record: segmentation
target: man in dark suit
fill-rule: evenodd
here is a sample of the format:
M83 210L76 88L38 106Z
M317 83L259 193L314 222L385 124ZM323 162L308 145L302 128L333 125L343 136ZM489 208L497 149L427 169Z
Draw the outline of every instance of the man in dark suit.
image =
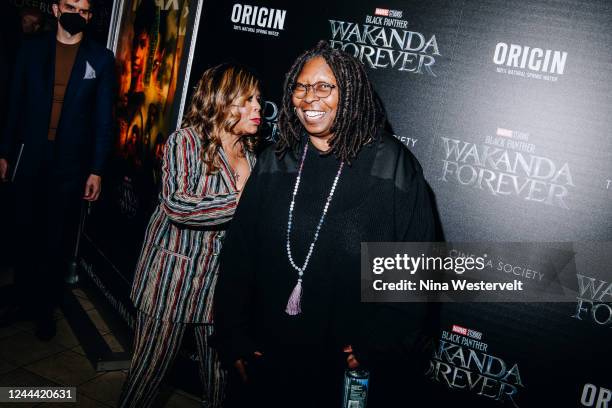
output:
M61 299L63 275L70 248L74 243L82 199L95 202L100 194L102 173L112 144L112 109L115 85L113 56L110 51L86 38L83 32L92 15L93 0L56 0L52 8L58 20L57 32L24 41L18 55L12 80L6 125L0 141L0 179L14 181L17 206L15 213L17 247L15 264L16 305L6 311L0 322L5 324L31 314L37 322L36 335L43 340L52 338L55 334L53 311Z

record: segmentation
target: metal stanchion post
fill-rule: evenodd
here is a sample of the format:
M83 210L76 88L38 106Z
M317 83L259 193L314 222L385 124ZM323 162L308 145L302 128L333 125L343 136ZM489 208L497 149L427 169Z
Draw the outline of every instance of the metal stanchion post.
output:
M89 209L91 203L87 202L84 202L81 207L79 223L74 251L72 260L69 266L68 274L65 279L65 282L72 285L78 283L79 279L78 272L78 256L80 244L81 239L84 227L86 215Z

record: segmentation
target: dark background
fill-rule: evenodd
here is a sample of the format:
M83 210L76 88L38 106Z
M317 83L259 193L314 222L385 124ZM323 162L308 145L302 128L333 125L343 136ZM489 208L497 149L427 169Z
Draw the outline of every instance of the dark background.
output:
M386 108L392 130L400 140L417 139L408 146L420 161L435 195L445 240L454 241L612 241L612 140L609 130L612 126L612 54L612 4L606 0L577 2L571 0L545 1L389 1L382 3L364 0L347 3L316 0L307 3L250 0L249 5L286 10L284 29L275 36L235 30L231 17L233 2L205 1L199 25L190 79L190 90L206 68L222 62L239 62L253 68L263 80L266 105L264 131L269 135L275 131L275 106L279 105L284 76L296 56L320 40L331 40L330 19L356 23L362 29L367 15L373 15L376 7L402 11L408 30L421 33L428 39L435 34L439 50L433 69L436 76L403 72L391 67L367 70ZM482 332L490 354L519 367L523 385L515 399L516 407L578 407L585 383L612 389L612 324L600 325L588 318L575 319L576 304L486 304L441 304L439 321L434 321L434 346L441 333L455 324ZM567 163L573 183L566 186L565 207L526 199L526 193L498 194L443 176L444 138L473 143L481 153L487 136L494 137L499 127L522 133L535 148L533 153L520 152L527 160L532 155L547 158L558 170ZM128 303L127 293L149 213L138 215L139 222L124 220L125 229L116 231L117 242L84 243L84 261L93 264L120 301ZM498 42L568 52L564 71L555 82L500 73L492 59ZM408 400L422 400L432 407L452 402L461 406L513 406L510 401L497 401L467 390L453 390L424 378L423 383L405 390ZM114 246L112 259L91 255L96 247ZM592 275L611 282L609 269L592 271ZM517 152L507 148L511 159ZM525 180L525 173L518 172L519 179ZM98 218L97 229L105 226Z

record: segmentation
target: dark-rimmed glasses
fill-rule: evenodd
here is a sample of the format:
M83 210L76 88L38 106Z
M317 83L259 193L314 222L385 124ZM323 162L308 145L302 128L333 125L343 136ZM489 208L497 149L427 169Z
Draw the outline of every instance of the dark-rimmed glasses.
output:
M318 82L314 84L307 84L295 83L292 88L292 95L297 98L301 99L305 98L311 88L312 88L315 96L319 98L325 98L329 96L334 88L336 88L336 85L331 84L324 82Z

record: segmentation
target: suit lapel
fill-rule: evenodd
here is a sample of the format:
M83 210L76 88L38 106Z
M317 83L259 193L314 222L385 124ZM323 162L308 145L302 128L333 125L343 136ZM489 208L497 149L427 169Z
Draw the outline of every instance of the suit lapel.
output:
M218 153L219 151L220 163L221 165L219 169L222 178L225 182L227 186L231 188L231 187L236 188L235 179L228 159L222 147L219 147Z
M246 151L246 155L249 165L251 171L252 171L256 163L256 158L255 154L245 149Z
M230 164L225 152L221 146L219 149L219 153L221 165L220 172L222 177L225 181L228 186L232 186L235 190L237 187L236 180ZM256 155L245 149L246 154L245 154L250 170L252 171L256 163Z

